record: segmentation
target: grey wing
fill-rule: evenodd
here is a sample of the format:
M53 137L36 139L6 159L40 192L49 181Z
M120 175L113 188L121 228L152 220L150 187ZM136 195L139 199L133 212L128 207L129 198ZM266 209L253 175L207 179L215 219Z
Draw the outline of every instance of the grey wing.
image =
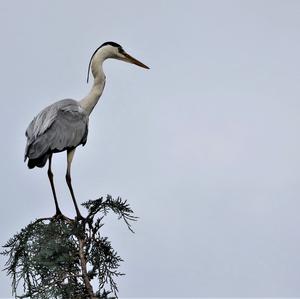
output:
M31 123L26 131L27 141L27 145L25 151L25 158L33 159L37 159L52 152L59 152L68 149L74 148L80 144L85 144L87 139L88 129L88 115L79 105L75 100L63 100L52 105L43 110Z

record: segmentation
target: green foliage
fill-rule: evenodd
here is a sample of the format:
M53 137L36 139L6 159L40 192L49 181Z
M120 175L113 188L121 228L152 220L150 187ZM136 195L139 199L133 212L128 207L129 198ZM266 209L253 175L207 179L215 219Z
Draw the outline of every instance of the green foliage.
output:
M70 219L64 216L38 219L24 228L7 242L2 253L8 257L5 269L12 279L12 287L13 295L17 298L39 298L43 299L56 298L62 299L73 298L107 298L110 293L117 297L118 288L115 279L123 274L117 270L122 260L113 248L108 238L100 235L100 229L104 225L103 219L109 211L116 213L120 219L124 220L128 228L132 231L130 221L134 221L138 218L133 216L133 212L127 203L120 198L114 199L108 195L106 199L100 198L96 200L90 200L82 205L88 210L88 215L84 220ZM97 282L98 287L95 293L91 284L92 280Z

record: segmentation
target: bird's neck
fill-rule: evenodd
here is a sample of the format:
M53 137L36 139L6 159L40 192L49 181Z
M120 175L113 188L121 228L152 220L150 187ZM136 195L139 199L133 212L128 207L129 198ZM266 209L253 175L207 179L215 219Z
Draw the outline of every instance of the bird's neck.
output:
M101 56L101 53L97 53L92 61L91 68L91 69L94 79L93 85L88 95L82 99L79 103L82 108L89 114L92 112L95 106L98 102L100 97L101 97L105 84L105 74L104 74L102 65L104 61L107 58L102 54Z

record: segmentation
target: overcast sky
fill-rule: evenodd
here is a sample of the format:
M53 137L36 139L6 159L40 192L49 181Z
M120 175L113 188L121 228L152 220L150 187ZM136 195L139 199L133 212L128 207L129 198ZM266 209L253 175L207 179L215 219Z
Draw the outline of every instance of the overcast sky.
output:
M127 199L140 219L135 225L136 234L132 234L112 216L104 230L111 238L113 245L125 261L120 269L127 274L118 280L120 297L161 297L300 296L300 216L300 139L300 60L300 0L199 1L67 1L12 0L0 2L1 68L0 72L1 88L1 191L0 240L1 244L35 218L54 215L54 206L46 169L29 170L23 160L26 126L43 107L63 98L82 99L92 86L86 84L86 72L90 56L96 47L108 40L118 42L132 55L151 67L150 71L118 61L105 61L107 81L102 99L92 113L87 145L76 150L73 165L73 186L79 203L108 193ZM76 214L65 182L66 154L62 153L54 156L53 167L59 201L64 212L71 217ZM2 271L0 277L0 296L8 297L11 291L9 280ZM0 264L2 269L5 259L1 257Z

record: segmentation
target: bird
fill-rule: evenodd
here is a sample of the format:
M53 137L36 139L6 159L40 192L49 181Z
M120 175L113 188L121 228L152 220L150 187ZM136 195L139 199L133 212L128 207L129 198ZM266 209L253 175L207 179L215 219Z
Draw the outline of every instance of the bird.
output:
M87 142L89 122L89 117L99 100L105 87L106 76L103 70L103 62L108 59L115 59L130 63L146 69L150 68L127 53L122 46L115 42L109 41L104 43L95 50L90 59L88 67L87 82L88 84L90 71L91 71L94 80L91 90L85 97L78 101L73 99L64 99L56 102L48 106L38 113L29 124L25 133L27 140L25 148L24 162L28 159L27 167L30 169L37 167L41 168L45 166L48 160L48 170L47 172L51 187L56 211L53 217L60 217L64 216L61 211L59 206L55 189L52 168L51 166L53 153L67 151L67 166L65 179L68 186L75 209L77 219L82 220L84 219L80 212L74 193L71 181L71 166L76 148L80 145L84 146Z

